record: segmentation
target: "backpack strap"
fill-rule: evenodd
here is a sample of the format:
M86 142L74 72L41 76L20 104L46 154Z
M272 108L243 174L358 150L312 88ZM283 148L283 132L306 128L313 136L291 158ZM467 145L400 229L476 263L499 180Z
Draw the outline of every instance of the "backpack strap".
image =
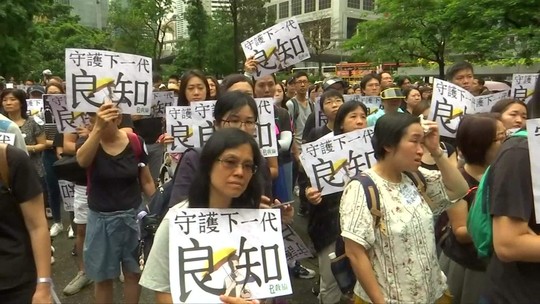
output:
M0 180L5 187L9 189L10 188L9 177L9 169L7 159L7 144L0 144Z
M370 176L363 172L353 178L353 180L358 180L361 184L364 190L366 198L366 202L369 209L373 217L374 221L374 228L379 228L381 224L381 219L382 217L380 200L379 193L378 189L373 180Z
M142 145L137 134L133 133L126 133L132 149L138 162L140 162L142 158L142 153L143 153L142 149Z

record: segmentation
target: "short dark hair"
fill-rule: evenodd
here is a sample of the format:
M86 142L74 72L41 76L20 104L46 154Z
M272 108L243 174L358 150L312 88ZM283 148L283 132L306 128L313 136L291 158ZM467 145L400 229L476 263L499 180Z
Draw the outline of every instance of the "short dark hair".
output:
M174 74L171 75L167 78L170 79L174 79L178 81L180 80L180 77L178 75Z
M220 88L220 92L224 93L228 91L234 84L242 82L246 82L247 83L251 86L252 92L254 95L254 86L252 80L242 74L230 74L225 77L222 81Z
M407 99L410 93L415 90L419 92L421 96L421 93L419 89L414 87L408 87L403 90L402 91L404 97L405 95L405 99Z
M236 111L247 105L250 107L254 114L255 120L258 121L258 111L257 106L254 99L246 93L238 91L229 91L231 92L226 92L219 96L215 104L214 109L214 118L217 124L222 121L225 114L231 111Z
M405 75L406 76L400 76L397 78L396 85L400 87L404 84L405 80L409 80L409 82L411 82L411 78L410 77Z
M457 147L463 156L467 164L486 165L486 153L493 143L497 134L497 121L500 115L496 113L482 113L478 114L466 115L462 118L456 133L456 141Z
M330 89L326 91L320 96L320 97L319 101L321 110L323 109L324 102L327 98L334 97L341 98L339 99L344 100L343 95L340 91L334 89Z
M466 61L461 61L463 62L458 62L453 65L447 69L446 74L446 78L449 82L450 81L454 78L457 73L464 70L471 70L474 74L474 69L471 63L470 63Z
M297 71L294 75L295 82L298 78L303 77L309 78L308 74L306 72L302 71Z
M192 183L189 190L189 208L208 208L210 203L209 200L211 184L211 175L214 165L220 156L225 150L235 148L247 143L252 149L254 165L260 168L263 164L263 159L256 142L252 136L241 130L236 128L226 128L215 131L204 146L200 154L198 170ZM251 178L245 191L238 197L232 199L231 208L243 208L258 209L262 193L262 179L261 170L257 170Z
M409 126L416 123L420 123L420 118L412 115L398 112L399 113L389 113L384 115L377 120L374 130L374 134L371 140L374 151L374 155L377 160L381 160L385 158L387 152L385 148L397 147L405 134Z
M206 88L206 95L205 100L210 100L210 91L208 83L206 77L204 73L198 70L189 70L183 74L180 83L178 102L178 106L189 106L190 102L186 96L186 92L189 80L195 77L200 78Z
M362 78L360 82L360 87L363 92L366 88L367 83L373 79L376 79L379 83L380 85L381 80L380 76L375 74L369 73L371 74L368 74L363 77Z
M477 77L476 79L479 85L484 86L485 84L485 80L483 78Z
M157 73L153 73L152 79L153 83L159 82L162 81L162 77L161 74Z
M502 115L511 105L516 104L522 105L527 111L527 105L522 101L517 99L509 98L505 98L507 99L502 99L493 105L490 112L494 113L498 113Z
M422 99L414 108L412 112L412 115L417 116L421 115L425 111L431 107L430 101Z
M20 105L21 118L28 119L28 107L26 94L23 90L17 89L4 89L0 94L0 103L7 95L11 94L19 101ZM1 108L3 113L6 113L1 103L0 104L0 108Z
M344 130L342 129L342 125L346 117L349 113L354 111L359 108L362 108L367 117L368 111L366 105L359 101L351 100L346 102L338 109L334 123L334 131L333 129L334 135L344 134Z

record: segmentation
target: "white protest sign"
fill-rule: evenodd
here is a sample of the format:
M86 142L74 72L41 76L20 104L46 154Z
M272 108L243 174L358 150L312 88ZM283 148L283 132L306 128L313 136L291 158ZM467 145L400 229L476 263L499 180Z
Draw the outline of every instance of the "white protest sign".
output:
M98 108L105 102L112 102L119 105L124 114L150 115L152 92L152 59L147 57L101 50L79 49L67 48L65 52L66 86L68 108L75 112L97 112Z
M363 171L373 166L376 162L373 149L371 142L371 138L375 129L371 127L331 137L324 137L316 141L308 143L302 145L302 152L300 159L312 186L319 190L323 196L324 195L335 193L343 190L346 181L349 176L354 176Z
M307 245L303 241L300 236L296 233L290 225L285 225L282 227L283 231L283 237L285 249L286 258L290 261L295 260L300 260L313 257L311 251Z
M194 147L194 140L192 122L192 114L190 106L174 106L172 107L166 107L166 132L175 139L172 144L167 145L167 151L170 152L182 153L188 149Z
M73 112L69 110L67 104L66 95L62 94L53 94L51 95L44 95L43 98L44 102L50 109L54 118L54 122L59 133L75 133L77 127L90 125L90 121L88 115L84 112Z
M486 95L475 96L472 101L472 107L469 113L481 113L490 112L494 104L501 100L509 97L509 91L503 91L497 93Z
M35 116L39 117L43 122L44 120L44 107L43 100L41 99L27 99L27 114L31 116Z
M255 98L258 110L258 115L259 121L257 125L257 130L255 138L261 151L262 157L269 157L278 156L278 145L277 140L273 98Z
M532 161L539 155L540 151L540 118L526 120L526 126L527 130L530 161L531 176L532 180L534 203L534 208L535 212L536 222L538 225L540 222L540 162L536 161Z
M304 60L310 58L309 50L297 21L294 17L277 24L249 38L241 43L246 58L253 56L257 63L257 71L254 77L257 78L273 73L295 64Z
M366 116L373 114L379 110L382 109L382 101L381 97L377 96L363 96L359 94L352 94L350 95L344 95L344 100L345 102L350 101L352 100L361 102L367 107L368 113L366 113Z
M166 107L170 107L176 104L174 94L172 91L157 91L153 93L151 111L150 116L144 117L143 118L165 117L165 111Z
M11 133L0 132L0 143L8 144L14 146L15 144L15 134Z
M208 140L214 132L214 109L216 100L207 101L193 102L190 103L192 116L193 120L193 134L195 147L203 147Z
M534 92L535 85L538 79L540 74L513 74L512 81L511 91L511 95L515 98L523 101L528 103L532 96Z
M470 92L452 83L438 79L434 79L433 92L429 119L438 123L440 135L452 138L455 138L456 132L463 115L468 114L472 108L474 97Z
M273 98L256 98L255 101L257 105L259 119L256 125L257 130L254 135L263 157L267 157L278 156L278 147L276 131L276 127L274 113ZM192 116L193 131L194 143L195 147L203 147L214 132L214 118L213 114L216 101L203 101L190 103ZM239 122L232 119L228 122L223 122L229 126L233 124L240 123L240 127L247 122Z
M174 213L170 216L169 229L169 261L171 294L174 303L220 303L218 296L222 294L249 299L266 299L291 294L292 290L285 254L281 225L280 209L187 209L170 209Z
M348 95L343 95L344 99L344 102L353 101L362 102L366 107L369 113L366 113L366 117L376 112L381 109L381 105L382 99L378 96L363 96L359 94L350 94ZM320 127L327 124L327 118L321 109L319 99L315 103L315 117L316 121L315 126Z
M68 181L63 180L59 180L58 183L59 183L61 196L64 204L64 210L69 212L73 211L74 197L74 183L72 183Z

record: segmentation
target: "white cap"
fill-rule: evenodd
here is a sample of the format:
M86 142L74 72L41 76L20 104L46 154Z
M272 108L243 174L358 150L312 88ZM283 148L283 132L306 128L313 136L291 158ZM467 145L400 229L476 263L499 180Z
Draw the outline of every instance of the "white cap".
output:
M42 74L45 75L52 75L52 73L50 69L47 69L43 71Z

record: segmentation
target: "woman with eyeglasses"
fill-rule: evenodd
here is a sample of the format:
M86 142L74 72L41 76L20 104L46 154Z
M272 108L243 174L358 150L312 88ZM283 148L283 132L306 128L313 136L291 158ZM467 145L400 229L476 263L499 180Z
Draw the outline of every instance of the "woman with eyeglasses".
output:
M261 173L258 169L263 162L263 158L253 137L249 133L234 127L221 128L214 133L205 145L198 161L198 170L191 185L187 199L173 207L164 219L158 228L153 246L140 282L142 286L155 291L155 303L173 303L169 275L169 219L175 210L187 208L217 208L221 209L236 208L258 209L262 190ZM230 124L249 128L255 120L249 113L242 113L244 109L232 113L228 112L227 117L220 119L222 123ZM237 297L229 297L221 295L219 299L225 303L258 303L258 300L247 300ZM247 107L245 112L249 112ZM241 118L245 114L249 115Z
M469 192L464 198L445 211L447 216L443 213L440 220L446 218L450 235L440 244L443 249L439 261L441 268L447 277L447 283L456 303L479 303L481 294L487 281L485 270L485 262L476 258L476 252L470 236L467 230L467 223L468 211L474 201L477 187L488 166L493 162L503 142L506 138L506 130L497 113L485 113L464 116L456 133L457 146L465 160L464 166L459 169L469 186ZM463 253L469 252L467 261L453 260L451 253L445 254L451 247L459 247Z

